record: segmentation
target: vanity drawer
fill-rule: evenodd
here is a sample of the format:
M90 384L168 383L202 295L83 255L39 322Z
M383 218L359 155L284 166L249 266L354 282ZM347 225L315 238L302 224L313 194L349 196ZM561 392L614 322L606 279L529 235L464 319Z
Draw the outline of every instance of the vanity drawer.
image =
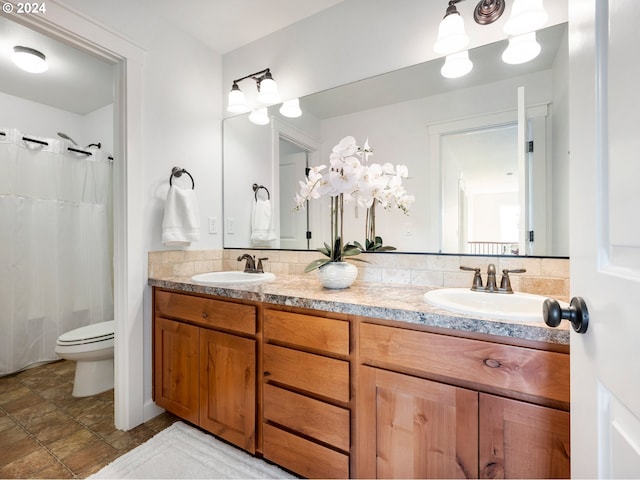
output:
M264 317L264 333L265 339L291 344L306 348L339 355L349 356L349 321L339 320L274 310L266 310Z
M267 343L264 347L264 375L266 381L278 383L345 403L349 401L349 363L344 361L273 345Z
M271 385L265 384L264 389L264 420L276 423L307 436L348 452L350 441L350 414L349 410L317 400Z
M200 324L200 325L216 327L247 334L256 334L256 310L254 306L244 305L191 295L155 290L155 314L160 316L185 320Z
M306 478L349 478L349 456L297 436L270 425L264 425L263 432L263 453L264 457Z
M460 380L477 384L480 390L482 385L503 391L510 391L565 403L569 404L569 355L560 353L507 345L385 326L363 323L360 327L360 351L362 363L413 373L424 374L432 378L447 380Z

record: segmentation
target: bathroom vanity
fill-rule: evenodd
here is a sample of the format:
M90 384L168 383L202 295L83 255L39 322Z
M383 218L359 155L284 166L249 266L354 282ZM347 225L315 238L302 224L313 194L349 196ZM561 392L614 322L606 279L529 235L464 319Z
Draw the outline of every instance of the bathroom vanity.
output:
M426 287L357 284L344 291L323 290L312 276L283 276L265 284L230 287L202 286L182 278L149 279L153 287L154 397L157 404L182 418L238 446L307 478L452 478L550 478L570 476L569 413L569 364L568 329L550 329L543 324L520 324L448 313L431 307L422 300Z

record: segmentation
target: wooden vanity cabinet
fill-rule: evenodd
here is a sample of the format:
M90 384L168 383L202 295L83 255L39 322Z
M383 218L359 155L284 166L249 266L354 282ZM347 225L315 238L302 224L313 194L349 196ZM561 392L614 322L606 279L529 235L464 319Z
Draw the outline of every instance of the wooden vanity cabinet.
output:
M356 476L372 478L565 478L570 477L569 416L569 354L561 353L367 323L361 323L359 340L360 354L357 412Z
M154 341L153 345L154 369L154 400L162 408L252 453L256 450L255 430L256 416L256 307L198 296L154 289Z
M310 478L349 478L350 426L350 323L344 320L271 309L264 309L263 352L263 437L262 452L264 457L300 475Z

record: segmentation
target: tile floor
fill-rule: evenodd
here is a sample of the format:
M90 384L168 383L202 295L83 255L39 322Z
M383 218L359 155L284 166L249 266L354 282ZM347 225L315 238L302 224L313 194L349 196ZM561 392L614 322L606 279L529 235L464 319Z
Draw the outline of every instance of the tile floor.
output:
M75 363L62 360L0 378L0 478L85 478L128 451L144 442L177 420L173 415L165 413L127 432L116 430L114 424L114 409L113 390L92 397L76 398L71 396Z

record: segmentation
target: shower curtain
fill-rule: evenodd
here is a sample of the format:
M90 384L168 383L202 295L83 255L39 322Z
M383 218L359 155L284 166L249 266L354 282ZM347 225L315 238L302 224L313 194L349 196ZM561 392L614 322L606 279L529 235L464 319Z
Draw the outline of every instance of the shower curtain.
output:
M89 324L113 319L113 297L111 259L112 244L111 195L111 166L106 154L96 148L81 148L62 140L33 137L17 130L0 128L0 376L15 372L33 364L58 359L54 351L57 337L64 332ZM69 147L91 152L92 156L71 151Z

